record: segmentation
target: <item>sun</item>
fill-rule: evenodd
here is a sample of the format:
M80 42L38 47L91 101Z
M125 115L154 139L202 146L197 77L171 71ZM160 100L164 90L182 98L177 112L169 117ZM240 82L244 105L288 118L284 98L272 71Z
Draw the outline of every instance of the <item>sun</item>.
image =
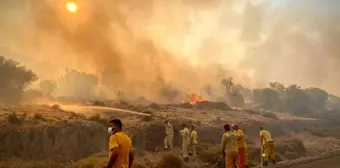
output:
M78 9L78 7L76 3L72 2L67 2L66 5L66 9L70 12L72 13L76 13Z

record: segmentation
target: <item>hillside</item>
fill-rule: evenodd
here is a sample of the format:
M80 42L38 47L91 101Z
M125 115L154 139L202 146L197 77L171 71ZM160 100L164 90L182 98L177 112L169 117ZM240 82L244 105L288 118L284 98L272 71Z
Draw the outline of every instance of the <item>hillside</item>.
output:
M333 137L318 135L315 128L321 129L328 126L324 121L311 118L303 118L290 115L270 112L242 109L237 110L217 108L206 105L192 109L181 105L157 105L153 104L148 106L134 106L124 107L125 110L134 110L138 107L141 114L151 114L151 116L122 112L110 107L114 105L101 106L71 105L34 105L0 106L0 123L2 128L0 132L1 153L3 160L0 164L8 165L13 162L20 163L20 160L31 161L38 165L35 161L63 163L62 166L78 165L89 160L71 164L78 160L93 155L89 159L102 161L90 161L93 166L101 164L106 160L107 141L106 124L110 118L119 118L123 121L125 130L132 139L137 161L142 165L160 162L163 157L153 157L168 154L163 152L163 139L164 135L163 120L167 119L174 124L175 132L174 146L179 147L181 142L178 131L179 125L184 122L197 125L199 140L198 152L200 153L199 161L187 163L192 167L203 165L208 166L214 163L218 155L218 147L223 130L222 126L226 123L238 123L245 132L249 148L249 158L253 166L259 163L258 128L263 125L271 131L276 141L279 160L289 160L331 150L340 146L340 140ZM175 150L171 154L179 155L179 151ZM122 108L121 104L115 106ZM75 112L69 111L71 108Z

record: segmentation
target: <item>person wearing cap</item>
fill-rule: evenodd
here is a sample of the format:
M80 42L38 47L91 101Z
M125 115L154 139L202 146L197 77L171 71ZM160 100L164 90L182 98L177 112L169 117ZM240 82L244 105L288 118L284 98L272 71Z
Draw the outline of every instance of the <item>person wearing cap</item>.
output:
M237 139L238 153L240 165L240 168L248 168L248 160L247 145L245 141L245 139L244 132L240 129L239 129L238 125L234 124L233 125L233 129L235 132L236 137Z
M238 155L237 140L235 135L232 131L229 124L225 124L224 127L225 132L222 137L221 147L221 151L223 156L225 159L225 168L239 168L239 160Z
M191 125L190 140L190 150L191 148L192 155L194 158L198 155L196 153L197 137L197 133L194 125Z
M263 166L268 166L268 162L269 158L272 160L273 164L276 164L275 155L275 150L274 141L271 136L270 132L266 130L262 127L260 127L260 131L261 143L264 153L264 159Z
M173 142L174 134L173 127L167 119L164 123L165 123L165 136L164 143L165 149L171 148L169 149L173 148Z
M182 139L182 155L185 161L188 161L189 159L188 151L190 143L190 132L185 123L184 122L181 126L180 135L181 133Z

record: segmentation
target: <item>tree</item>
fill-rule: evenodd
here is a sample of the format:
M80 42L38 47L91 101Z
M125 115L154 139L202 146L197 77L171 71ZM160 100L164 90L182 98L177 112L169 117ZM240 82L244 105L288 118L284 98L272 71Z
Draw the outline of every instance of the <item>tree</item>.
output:
M55 81L51 80L42 80L39 84L40 90L46 95L50 96L57 88L57 83Z
M288 87L285 92L286 92L285 102L287 109L293 113L298 114L304 114L309 113L311 109L309 107L309 98L302 88L301 87L296 85L292 85Z
M265 88L261 89L255 89L253 90L254 98L254 102L261 105L262 107L267 109L276 111L277 110L281 110L283 107L283 103L279 96L278 92L270 88Z
M0 56L0 102L12 103L16 103L19 102L22 96L23 90L27 88L33 82L37 80L39 80L38 79L37 75L30 70L26 69L26 67L25 66L21 66L20 63L11 59L7 59L3 56Z
M163 84L160 90L160 94L170 102L173 102L179 95L180 97L180 91L176 88L174 87L172 83L168 83L166 84L167 83Z
M324 110L325 108L326 103L328 99L328 93L325 91L321 89L317 88L306 88L308 89L304 89L304 91L308 97L309 99L309 107L313 109L314 110Z
M207 94L208 96L212 96L213 94L211 85L208 84L204 86L204 90Z
M231 92L233 84L234 84L233 81L232 77L227 78L225 80L225 78L221 80L221 84L222 84L226 92Z
M284 85L278 82L269 82L269 85L271 89L278 91L283 91L285 89Z
M60 79L60 89L63 93L63 96L73 98L84 100L90 100L97 99L98 79L94 74L88 74L83 72L79 72L76 70L70 69L66 69L65 74Z

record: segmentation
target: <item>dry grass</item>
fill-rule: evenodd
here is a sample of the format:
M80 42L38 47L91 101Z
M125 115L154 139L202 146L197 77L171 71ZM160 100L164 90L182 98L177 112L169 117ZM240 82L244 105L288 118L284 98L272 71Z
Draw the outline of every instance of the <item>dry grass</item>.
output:
M26 114L24 114L24 115L20 117L15 113L12 113L8 115L7 118L8 123L15 125L22 125L26 117Z
M184 162L178 157L172 154L165 154L162 158L157 164L155 168L183 168L184 166Z
M275 113L271 112L265 112L261 115L264 117L272 119L277 120L279 119Z
M0 167L3 168L67 168L71 165L68 163L60 163L52 160L46 159L48 160L39 161L29 160L25 160L17 158L13 158L9 159L1 159L0 163Z

